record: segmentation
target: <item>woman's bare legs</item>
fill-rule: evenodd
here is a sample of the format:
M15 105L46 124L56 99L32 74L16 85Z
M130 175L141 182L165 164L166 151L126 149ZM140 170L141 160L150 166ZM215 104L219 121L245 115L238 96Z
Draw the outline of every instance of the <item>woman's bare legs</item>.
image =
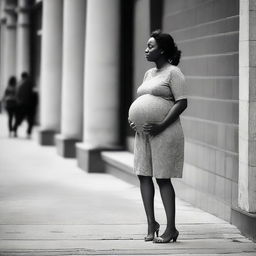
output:
M160 226L159 223L157 223L155 219L154 208L154 198L155 190L152 178L153 177L137 175L140 181L140 187L143 203L147 218L148 226L148 235L144 238L146 242L147 241L151 241L154 239L155 233L156 233L158 237L158 234Z
M165 232L160 236L163 238L167 238L174 234L176 231L177 233L175 222L175 192L172 184L170 179L156 179L157 182L159 186L160 192L164 207L166 215L167 221L167 226Z
M152 177L146 176L138 175L138 177L140 181L140 187L143 203L147 218L148 225L151 225L155 223L154 206L154 199L155 191L153 182Z

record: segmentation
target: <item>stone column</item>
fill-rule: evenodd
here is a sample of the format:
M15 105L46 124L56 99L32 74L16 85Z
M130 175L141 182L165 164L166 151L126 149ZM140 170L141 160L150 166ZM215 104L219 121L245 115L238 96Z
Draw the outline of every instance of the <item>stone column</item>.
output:
M238 207L233 206L232 217L232 222L239 227L242 232L256 240L256 156L256 68L255 64L256 60L256 5L254 0L240 0L240 16L239 51L239 168L238 191Z
M64 3L63 32L63 45L62 90L61 119L61 133L56 136L57 150L59 154L65 157L75 157L76 154L75 143L82 140L83 107L83 85L84 63L84 50L85 28L85 12L86 2L83 0L65 0Z
M6 22L4 36L4 42L3 63L4 63L3 70L3 77L4 87L6 87L9 79L12 76L16 76L16 19L17 19L15 10L16 6L14 1L10 1L6 0L4 10L6 17Z
M61 100L61 89L62 67L62 28L63 6L63 0L44 0L43 3L42 26L42 52L41 73L40 96L40 120L39 143L42 145L52 145L55 143L54 139L55 133L60 132Z
M29 29L29 12L28 14L29 9L28 0L19 0L18 2L17 15L18 13L17 24L17 67L16 65L17 71L17 77L20 77L22 72L30 72L30 50Z
M89 0L87 3L87 8L85 46L85 68L84 91L84 116L83 139L83 143L77 145L77 149L78 165L83 169L89 172L102 172L104 167L100 153L101 150L114 148L119 145L119 131L118 114L119 104L118 100L119 74L119 28L120 24L119 15L119 0Z

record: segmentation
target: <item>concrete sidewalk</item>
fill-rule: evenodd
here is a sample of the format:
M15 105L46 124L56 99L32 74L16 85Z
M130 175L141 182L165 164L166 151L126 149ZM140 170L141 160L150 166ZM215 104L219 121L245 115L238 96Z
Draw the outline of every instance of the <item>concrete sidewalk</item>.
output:
M8 138L5 115L1 114L0 119L0 255L8 256L12 255L27 255L31 256L44 255L225 255L256 255L256 244L243 237L235 227L216 217L193 207L189 204L177 199L177 227L181 233L177 243L161 244L145 243L143 239L147 229L144 211L138 187L131 185L108 174L88 174L77 167L76 160L64 159L56 155L56 147L42 147L37 144L35 136L30 140L25 139L25 129L24 124L20 132L20 138ZM156 195L156 216L161 225L160 233L164 231L165 216L158 189Z

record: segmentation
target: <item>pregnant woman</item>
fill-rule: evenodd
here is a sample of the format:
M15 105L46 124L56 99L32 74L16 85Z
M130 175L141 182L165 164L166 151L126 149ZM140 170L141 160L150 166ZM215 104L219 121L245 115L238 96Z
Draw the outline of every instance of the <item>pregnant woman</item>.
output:
M175 192L170 178L182 178L184 154L184 138L179 116L187 108L187 101L184 91L185 77L177 66L179 62L181 53L178 49L172 37L168 34L163 33L159 31L154 31L148 41L145 53L146 59L151 62L154 62L156 67L148 70L145 74L143 82L137 90L138 98L134 101L129 110L129 121L130 125L136 132L134 150L134 170L139 179L142 198L147 218L148 226L148 233L144 241L152 241L156 243L167 243L171 241L176 242L179 233L175 225ZM161 225L155 220L154 209L154 196L155 192L152 177L155 177L159 188L167 219L167 224L166 229L161 236L157 236Z

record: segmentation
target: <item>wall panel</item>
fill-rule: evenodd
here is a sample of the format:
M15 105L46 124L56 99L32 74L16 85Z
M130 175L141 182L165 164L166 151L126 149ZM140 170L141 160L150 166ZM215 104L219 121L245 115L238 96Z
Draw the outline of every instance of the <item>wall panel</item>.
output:
M179 196L212 213L229 221L231 205L237 201L238 153L238 51L239 29L239 0L164 0L163 30L172 34L182 52L181 68L186 77L186 89L188 97L188 108L182 116L182 123L186 139L184 175L183 179L174 181Z

